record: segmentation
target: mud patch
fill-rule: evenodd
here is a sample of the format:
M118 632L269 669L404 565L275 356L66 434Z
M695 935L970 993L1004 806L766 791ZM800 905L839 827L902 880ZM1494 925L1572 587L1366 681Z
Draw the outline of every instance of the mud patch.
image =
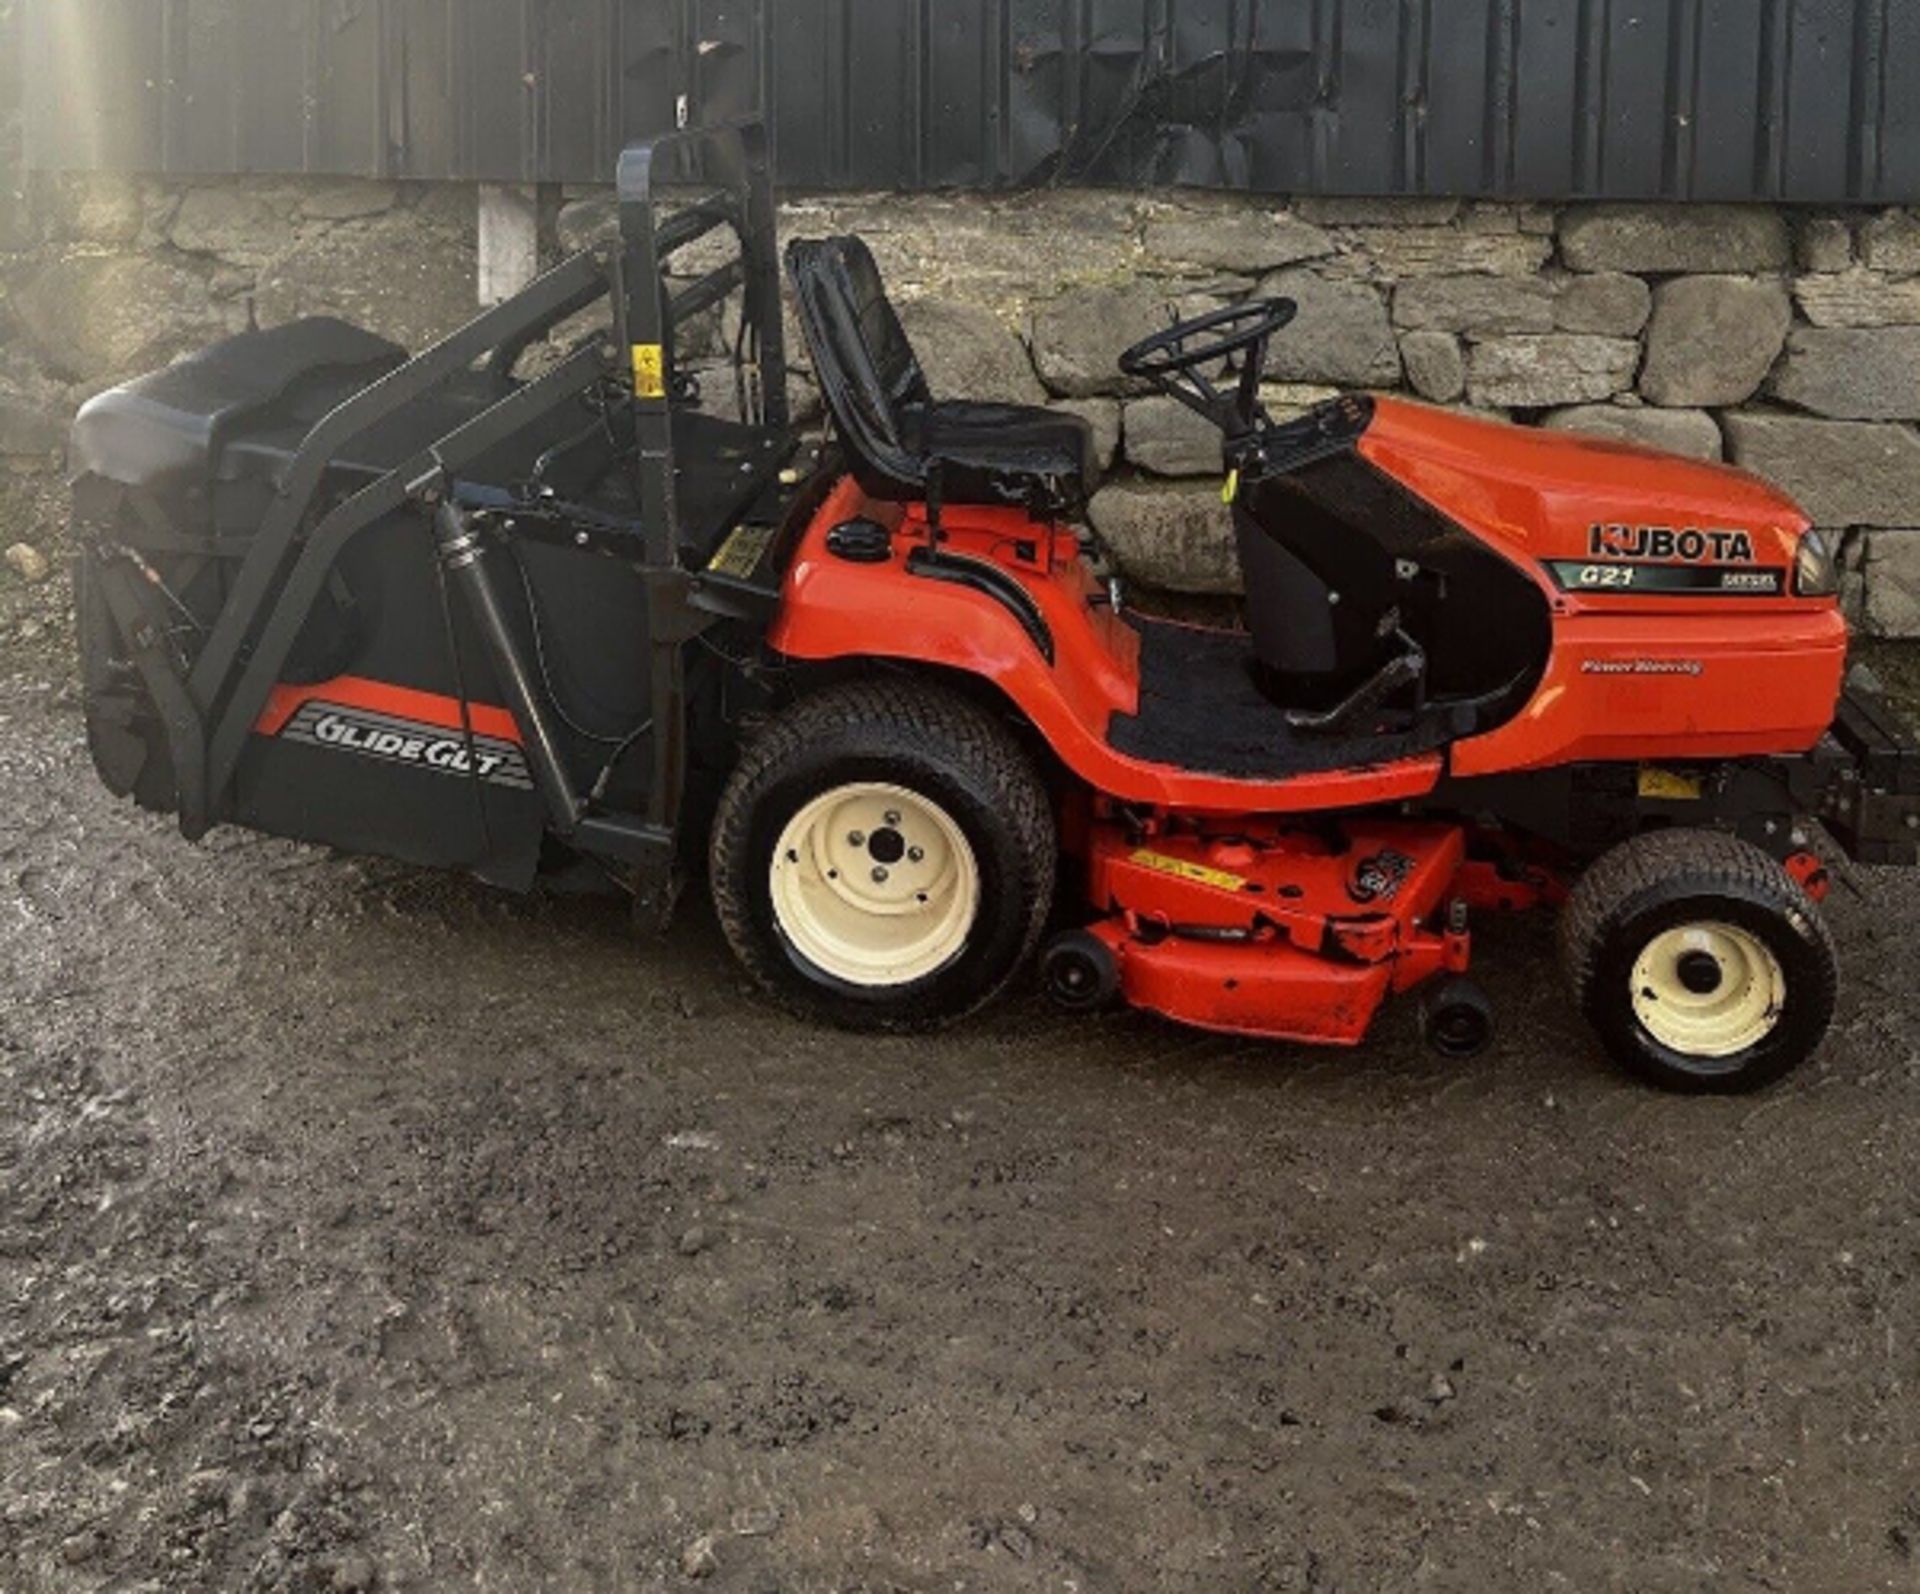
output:
M1757 1101L1675 1101L1616 1078L1560 1006L1535 924L1490 925L1481 959L1505 1029L1493 1055L1452 1067L1421 1052L1404 1008L1353 1056L1237 1043L1122 1015L1075 1023L1026 998L934 1041L857 1040L791 1023L745 993L713 927L697 909L666 941L637 940L611 904L501 898L461 882L224 832L199 849L97 790L61 673L29 657L0 688L0 1579L6 1590L857 1589L1910 1588L1920 1499L1907 1396L1920 1304L1910 1287L1919 1082L1915 900L1904 876L1852 872L1832 903L1849 979L1836 1033L1820 1061Z

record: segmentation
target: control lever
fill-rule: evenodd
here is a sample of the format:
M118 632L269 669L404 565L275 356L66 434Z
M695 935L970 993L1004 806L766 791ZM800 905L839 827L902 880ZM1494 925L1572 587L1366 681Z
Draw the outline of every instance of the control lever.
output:
M1356 721L1378 709L1397 691L1425 680L1427 662L1423 649L1402 630L1397 635L1404 649L1388 660L1371 676L1357 686L1345 699L1326 711L1287 710L1285 717L1290 728L1307 733L1328 734L1345 731Z

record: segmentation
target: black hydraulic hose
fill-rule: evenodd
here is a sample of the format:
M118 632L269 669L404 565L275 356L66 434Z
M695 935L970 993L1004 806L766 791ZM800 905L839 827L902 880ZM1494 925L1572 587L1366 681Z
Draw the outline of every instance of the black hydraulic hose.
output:
M488 549L459 506L444 500L435 509L436 540L440 559L449 579L465 600L493 670L525 739L524 751L536 786L548 808L554 831L565 838L578 827L583 805L572 784L534 680L515 641L501 593L488 566Z

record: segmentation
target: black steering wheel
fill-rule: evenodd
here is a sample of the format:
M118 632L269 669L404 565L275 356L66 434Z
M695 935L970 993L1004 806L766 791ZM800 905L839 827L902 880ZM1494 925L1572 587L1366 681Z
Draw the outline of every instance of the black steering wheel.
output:
M1299 312L1296 302L1286 297L1241 302L1173 325L1133 345L1120 356L1119 365L1124 375L1148 382L1219 427L1230 445L1259 431L1265 415L1258 396L1266 349L1273 335L1291 323ZM1232 392L1222 392L1199 368L1243 354Z
M1123 374L1148 381L1183 373L1265 343L1297 317L1297 302L1285 297L1241 302L1174 325L1133 345L1118 358Z

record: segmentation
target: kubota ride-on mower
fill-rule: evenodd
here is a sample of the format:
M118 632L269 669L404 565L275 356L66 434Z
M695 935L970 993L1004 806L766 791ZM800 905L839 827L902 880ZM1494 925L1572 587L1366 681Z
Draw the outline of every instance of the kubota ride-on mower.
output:
M1740 472L1371 397L1347 397L1277 424L1258 399L1266 349L1297 313L1287 300L1241 303L1149 335L1119 363L1216 423L1247 593L1244 631L1136 613L1081 518L1096 472L1086 428L1060 413L933 397L860 241L798 242L788 262L833 433L815 450L789 425L773 207L757 128L678 133L623 158L619 245L579 255L418 359L346 324L316 320L244 335L89 403L74 438L88 733L105 781L200 835L217 822L467 871L510 888L590 869L659 914L704 859L724 931L758 982L796 1008L857 1028L951 1021L996 996L1035 956L1049 993L1075 1010L1119 1000L1210 1029L1296 1040L1357 1043L1387 996L1423 987L1429 1040L1464 1056L1489 1036L1487 1003L1466 979L1473 912L1555 906L1573 996L1615 1058L1658 1084L1735 1090L1773 1079L1813 1050L1831 1018L1836 978L1814 822L1858 860L1913 863L1920 831L1920 749L1877 700L1849 690L1833 551L1789 501ZM700 379L675 336L724 305L729 359ZM611 323L529 374L527 354L603 299ZM731 259L689 282L669 263L708 234L738 245Z

